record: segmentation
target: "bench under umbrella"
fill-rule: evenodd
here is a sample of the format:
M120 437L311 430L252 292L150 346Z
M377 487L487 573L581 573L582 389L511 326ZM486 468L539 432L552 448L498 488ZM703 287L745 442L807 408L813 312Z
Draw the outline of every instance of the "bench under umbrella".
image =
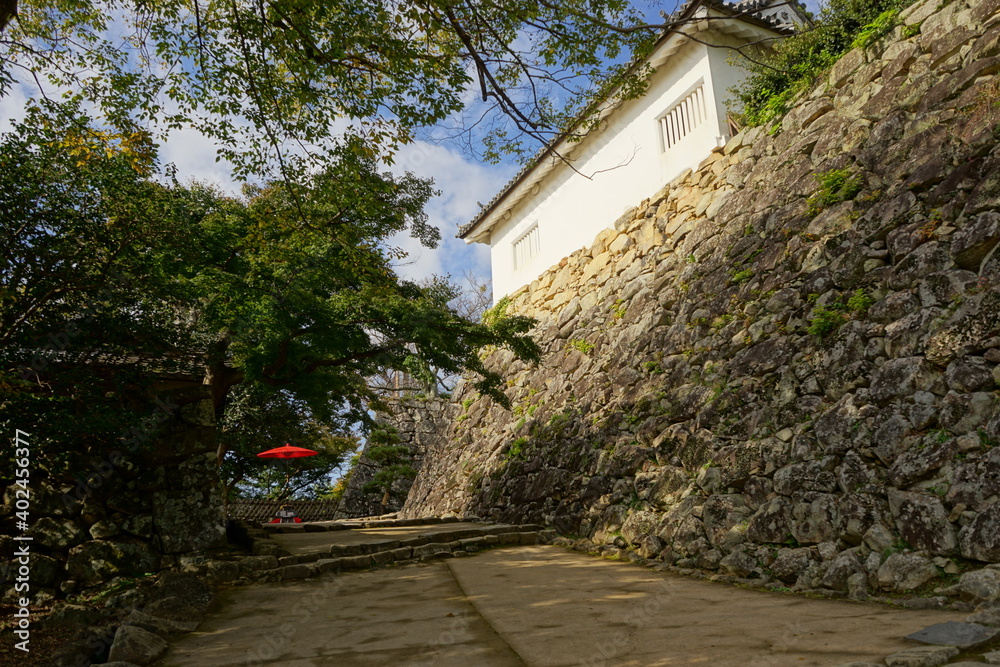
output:
M296 458L300 458L318 455L319 452L305 448L293 446L287 443L281 447L275 448L258 453L256 457L267 458L276 458L284 461L286 475L285 488L287 488L290 482L291 472L288 467L288 459Z

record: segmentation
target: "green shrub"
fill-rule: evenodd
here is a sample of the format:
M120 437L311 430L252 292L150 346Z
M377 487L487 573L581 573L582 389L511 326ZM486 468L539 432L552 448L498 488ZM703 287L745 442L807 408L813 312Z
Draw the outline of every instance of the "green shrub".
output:
M829 308L821 306L814 309L813 314L808 329L808 333L820 337L824 337L839 328L843 323L847 321L847 317L841 309L833 306L838 306L841 304L835 304Z
M818 173L815 177L819 183L819 190L807 199L808 206L807 215L814 216L828 206L855 198L863 187L863 177L859 174L854 174L847 168Z
M838 328L852 317L863 316L874 301L863 289L856 289L847 301L846 305L840 300L834 301L826 306L818 306L814 308L808 329L808 333L819 337L824 337Z
M874 302L873 298L862 289L857 289L848 300L847 307L852 312L863 315Z
M574 349L583 353L584 354L589 354L593 350L594 346L593 344L581 339L573 339L568 343L568 347Z
M492 326L504 319L507 315L507 310L511 302L509 297L505 296L499 300L490 308L483 312L481 319L482 323Z
M505 457L507 461L520 460L527 460L524 448L528 443L528 437L520 437L512 442L506 453Z
M921 32L922 22L918 23L912 24L905 26L902 30L902 35L906 40L913 37Z
M885 11L880 14L873 20L862 28L851 44L851 48L867 48L883 37L891 31L898 21L899 12L899 8L893 8Z
M772 49L760 54L754 54L754 62L746 58L740 62L751 72L751 76L733 91L743 124L751 126L762 125L782 116L797 93L814 85L818 77L856 44L866 46L877 40L894 25L898 12L913 0L829 0L821 11L814 28L777 42Z

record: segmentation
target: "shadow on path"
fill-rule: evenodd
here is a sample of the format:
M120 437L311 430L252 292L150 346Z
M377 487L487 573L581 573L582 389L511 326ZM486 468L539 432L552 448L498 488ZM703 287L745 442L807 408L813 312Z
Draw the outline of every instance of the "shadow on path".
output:
M852 661L880 661L886 655L915 644L900 638L933 623L959 619L954 612L916 611L747 590L599 559L547 545L492 550L474 557L449 559L342 575L324 574L310 579L229 589L220 595L221 607L206 618L197 632L172 639L170 653L158 664L173 667L221 667L250 665L315 666L457 665L556 667L576 665L756 667L831 666Z

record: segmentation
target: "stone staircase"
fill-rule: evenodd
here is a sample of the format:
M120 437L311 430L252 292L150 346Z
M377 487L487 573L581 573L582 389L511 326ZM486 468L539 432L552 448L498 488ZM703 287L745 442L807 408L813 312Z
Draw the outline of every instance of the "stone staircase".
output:
M321 573L368 569L393 564L410 564L434 558L466 556L488 548L546 543L557 537L556 531L536 525L484 524L446 517L423 519L319 522L296 524L264 524L259 528L246 528L247 536L252 539L253 556L243 559L242 568L266 580L307 578ZM314 533L337 533L341 531L357 531L348 541L331 534L329 543ZM382 529L379 533L365 534L364 529Z

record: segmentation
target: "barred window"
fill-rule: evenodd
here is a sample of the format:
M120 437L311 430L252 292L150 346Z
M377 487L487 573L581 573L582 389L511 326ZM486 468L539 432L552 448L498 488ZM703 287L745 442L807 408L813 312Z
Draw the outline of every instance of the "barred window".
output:
M513 243L514 255L514 266L515 270L521 268L532 260L538 253L541 247L539 229L536 223L528 231L523 234Z
M707 117L704 86L701 82L696 88L658 119L661 142L661 150L665 151L669 149L702 123Z

